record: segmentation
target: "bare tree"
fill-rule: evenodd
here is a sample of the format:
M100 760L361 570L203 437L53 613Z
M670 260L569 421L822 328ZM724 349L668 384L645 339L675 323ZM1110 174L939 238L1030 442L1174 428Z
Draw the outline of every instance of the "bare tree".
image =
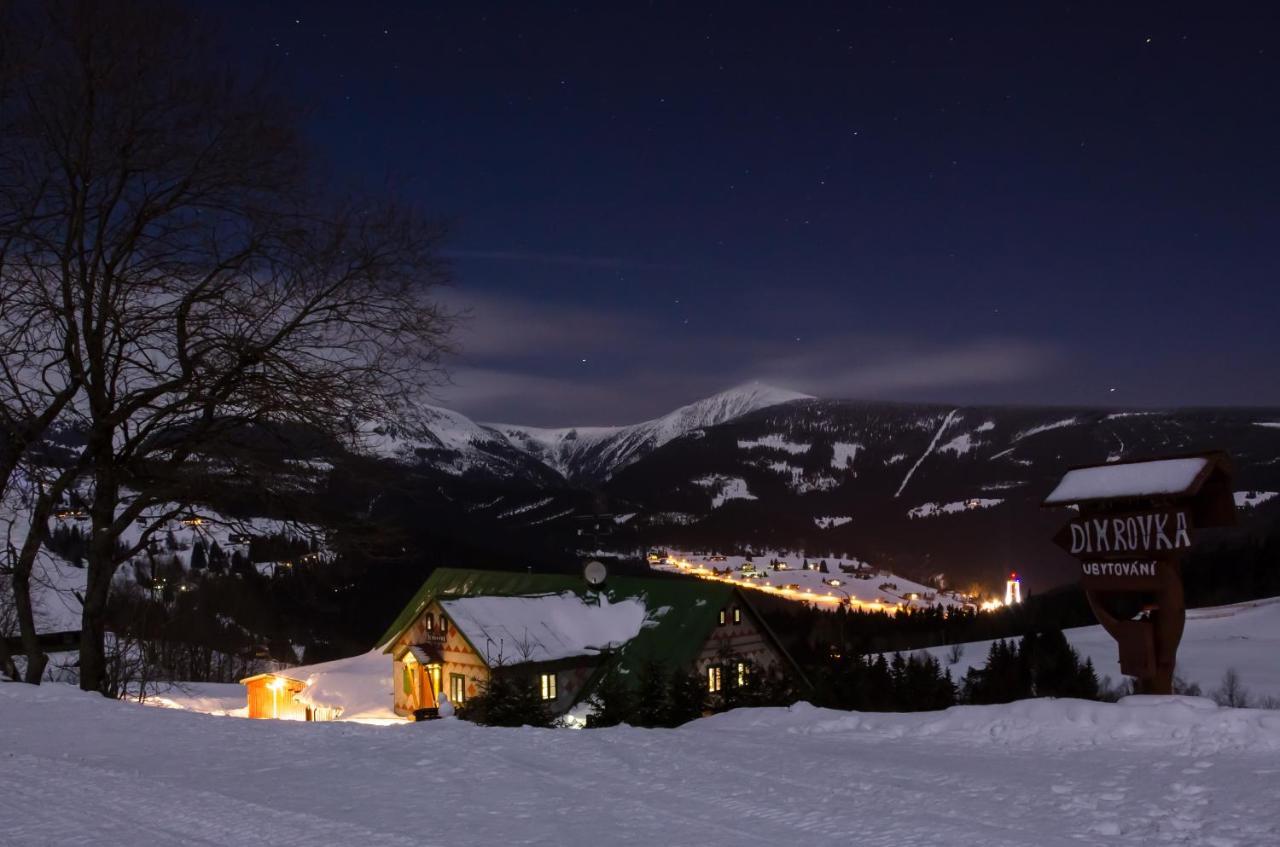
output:
M1228 668L1225 672L1220 686L1212 692L1211 697L1218 705L1233 708L1249 708L1251 701L1250 694L1242 682L1239 674L1235 668Z
M326 197L296 130L298 118L264 85L243 83L219 69L196 21L167 4L84 0L31 8L6 30L14 40L3 55L20 56L0 109L0 144L10 162L5 199L8 255L49 347L54 387L74 386L74 396L58 414L84 435L84 449L47 487L59 495L82 474L88 483L90 528L80 650L81 688L105 689L104 625L111 584L117 569L199 496L208 480L245 455L232 448L244 433L283 432L289 425L352 441L368 422L402 420L412 414L414 400L438 381L451 319L427 297L448 271L434 253L443 231L411 209L386 200Z

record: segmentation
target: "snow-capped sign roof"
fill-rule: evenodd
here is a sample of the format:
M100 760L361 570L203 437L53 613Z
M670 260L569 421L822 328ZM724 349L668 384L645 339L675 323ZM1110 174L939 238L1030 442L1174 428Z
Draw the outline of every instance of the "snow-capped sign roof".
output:
M1154 497L1189 496L1196 492L1215 463L1211 456L1197 456L1111 464L1074 469L1068 472L1044 501L1045 506L1063 505L1088 501Z
M577 656L595 655L607 649L620 646L635 638L646 621L647 608L639 599L629 598L610 603L609 597L585 598L571 592L535 596L479 596L440 601L441 605L460 631L491 665L550 661Z

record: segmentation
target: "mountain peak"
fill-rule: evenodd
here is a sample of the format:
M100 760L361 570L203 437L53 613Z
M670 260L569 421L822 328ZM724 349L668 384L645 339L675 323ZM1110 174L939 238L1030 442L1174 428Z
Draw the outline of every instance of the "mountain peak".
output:
M701 401L695 402L705 402L719 398L736 397L751 397L758 401L761 407L799 400L809 400L818 399L811 395L756 380L750 380L731 387Z

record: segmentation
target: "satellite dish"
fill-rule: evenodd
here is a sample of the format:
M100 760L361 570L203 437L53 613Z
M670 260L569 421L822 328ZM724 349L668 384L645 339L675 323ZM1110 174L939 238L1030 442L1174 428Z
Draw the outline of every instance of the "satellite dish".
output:
M597 587L603 584L607 576L607 570L604 564L596 560L592 560L585 565L583 571L583 575L586 582L593 587Z

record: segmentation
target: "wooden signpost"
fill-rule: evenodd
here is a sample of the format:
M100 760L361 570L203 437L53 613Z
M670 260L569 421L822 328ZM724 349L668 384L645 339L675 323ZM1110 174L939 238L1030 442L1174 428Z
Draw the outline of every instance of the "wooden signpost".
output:
M1177 649L1186 622L1180 558L1191 546L1196 529L1234 525L1235 509L1230 480L1230 462L1225 453L1217 452L1081 467L1070 470L1043 503L1045 507L1074 507L1078 512L1055 536L1053 541L1080 561L1082 585L1095 616L1118 643L1122 673L1136 677L1141 693L1171 694ZM1142 610L1136 619L1131 615L1135 600Z

